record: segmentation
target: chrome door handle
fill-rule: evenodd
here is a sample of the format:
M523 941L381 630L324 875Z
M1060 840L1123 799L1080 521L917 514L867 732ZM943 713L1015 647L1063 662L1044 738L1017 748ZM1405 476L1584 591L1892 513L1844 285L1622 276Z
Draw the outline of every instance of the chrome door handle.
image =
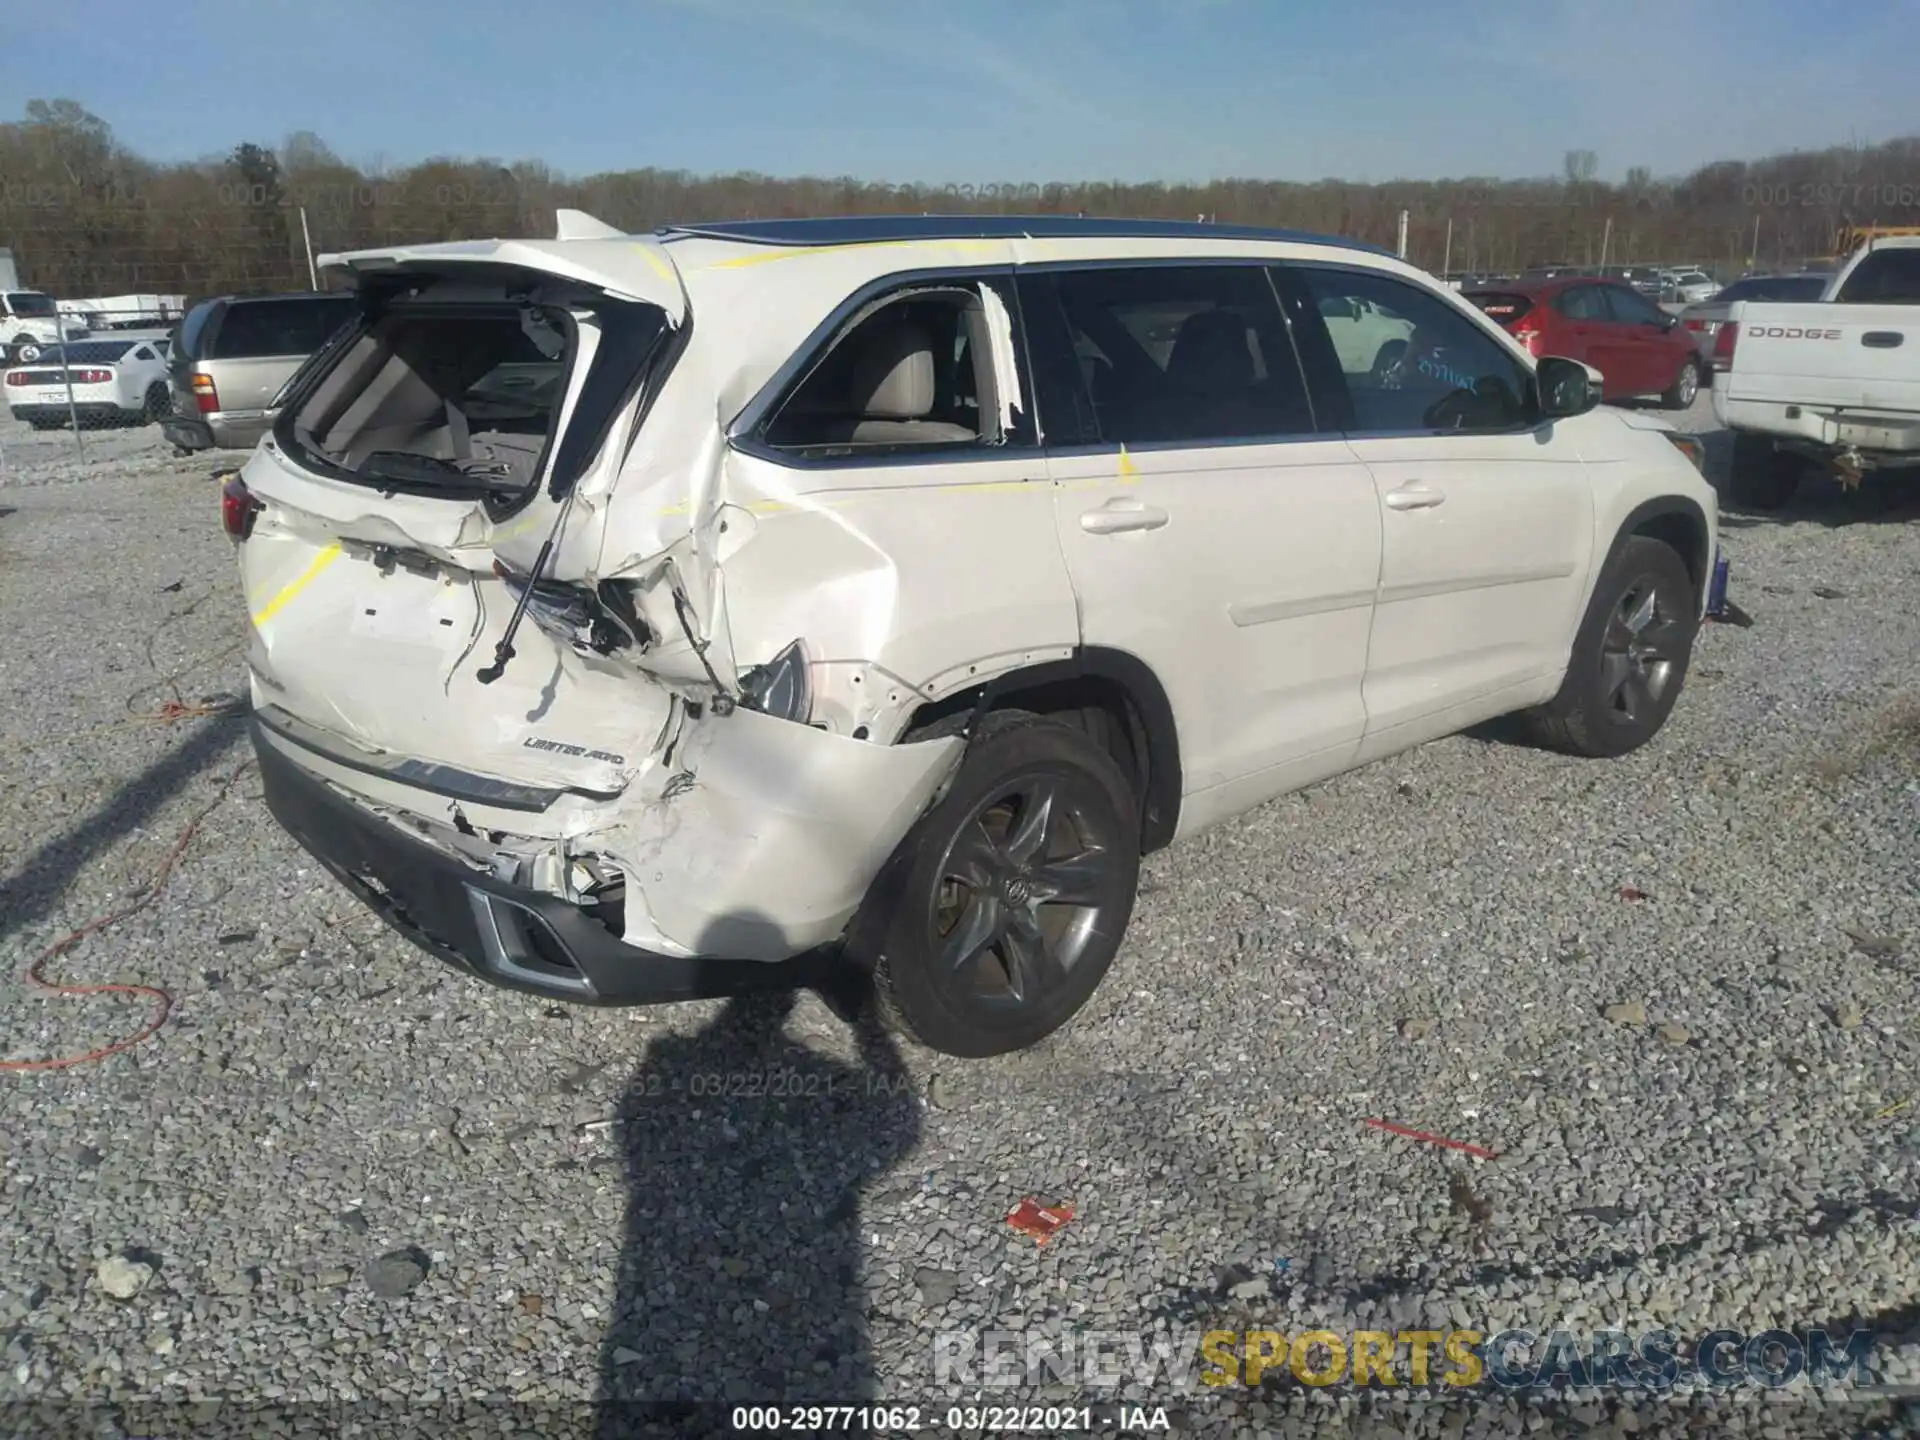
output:
M1415 481L1387 493L1383 501L1391 510L1404 511L1436 507L1446 500L1444 492L1429 487L1421 482Z
M1134 531L1152 530L1165 526L1171 517L1164 510L1147 506L1137 499L1116 499L1099 508L1085 512L1080 517L1081 528L1091 534L1102 535Z

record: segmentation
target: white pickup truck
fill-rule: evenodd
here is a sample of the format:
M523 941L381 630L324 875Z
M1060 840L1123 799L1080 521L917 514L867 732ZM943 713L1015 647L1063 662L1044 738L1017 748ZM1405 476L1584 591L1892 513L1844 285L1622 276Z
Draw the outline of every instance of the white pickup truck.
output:
M1737 302L1715 338L1713 405L1717 418L1735 437L1728 498L1750 509L1776 509L1787 504L1805 473L1825 465L1850 489L1870 470L1920 466L1920 235L1872 241L1847 260L1816 303Z

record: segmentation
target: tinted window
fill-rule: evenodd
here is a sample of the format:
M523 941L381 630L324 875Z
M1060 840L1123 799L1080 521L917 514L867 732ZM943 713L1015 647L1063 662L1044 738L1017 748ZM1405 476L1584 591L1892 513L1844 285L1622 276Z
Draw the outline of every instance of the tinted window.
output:
M1817 300L1825 288L1827 277L1818 275L1803 276L1757 277L1740 280L1716 293L1709 303L1728 304L1741 301L1809 302Z
M1531 310L1534 304L1532 297L1518 294L1493 292L1469 293L1463 297L1497 322L1504 326L1512 324Z
M239 301L231 303L214 337L213 353L203 358L236 359L308 355L321 346L332 333L348 320L353 311L351 298L317 300Z
M1655 305L1631 290L1620 287L1606 287L1603 292L1613 319L1628 324L1661 324L1663 313Z
M131 347L130 342L84 341L58 345L50 345L42 348L39 362L108 363L120 360Z
M17 317L55 317L57 307L51 298L39 292L11 292L6 297L8 306Z
M1330 348L1344 378L1354 429L1366 432L1509 428L1529 421L1530 374L1524 365L1468 317L1439 296L1400 279L1375 272L1301 267L1295 274L1311 296L1316 313L1325 318L1332 302L1349 301L1376 320L1372 333L1341 339L1332 320L1325 321L1328 333L1315 343L1322 357Z
M1078 423L1077 439L1095 443L1193 443L1312 432L1313 412L1266 272L1258 266L1100 267L1038 277L1031 286L1029 333L1044 380L1043 421L1056 441ZM1054 314L1035 316L1036 307L1052 307Z
M1577 286L1561 292L1554 302L1554 308L1569 319L1586 322L1603 322L1611 318L1602 289L1596 286Z
M768 445L816 457L999 446L1015 436L1015 407L1000 402L992 336L996 322L1010 336L1011 311L996 288L952 284L912 290L868 309L833 341L772 415L763 434ZM987 297L1004 313L990 318Z
M1836 298L1837 303L1920 304L1920 248L1890 248L1874 251L1863 258L1846 281Z

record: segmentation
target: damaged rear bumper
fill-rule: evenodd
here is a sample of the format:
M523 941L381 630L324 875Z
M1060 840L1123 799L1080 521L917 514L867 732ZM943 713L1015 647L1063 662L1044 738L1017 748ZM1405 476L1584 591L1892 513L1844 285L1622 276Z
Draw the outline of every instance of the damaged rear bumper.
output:
M491 878L369 814L308 773L265 738L257 718L251 725L266 803L277 821L320 863L403 936L440 959L496 985L582 1004L635 1005L720 997L793 984L792 967L760 961L678 957L656 953L625 943L574 905L558 897Z

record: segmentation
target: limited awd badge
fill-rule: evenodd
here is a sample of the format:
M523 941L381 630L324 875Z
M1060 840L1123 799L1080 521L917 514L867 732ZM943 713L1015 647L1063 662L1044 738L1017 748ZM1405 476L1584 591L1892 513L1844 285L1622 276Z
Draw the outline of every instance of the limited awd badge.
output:
M616 765L624 765L624 756L538 737L529 736L523 742L524 747L575 757L590 759Z

